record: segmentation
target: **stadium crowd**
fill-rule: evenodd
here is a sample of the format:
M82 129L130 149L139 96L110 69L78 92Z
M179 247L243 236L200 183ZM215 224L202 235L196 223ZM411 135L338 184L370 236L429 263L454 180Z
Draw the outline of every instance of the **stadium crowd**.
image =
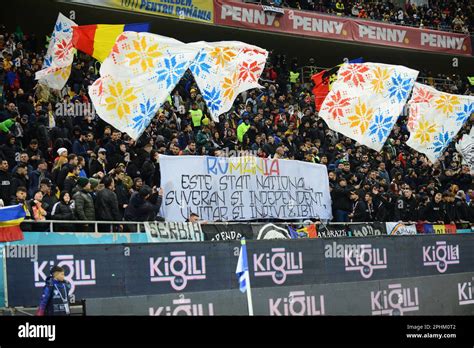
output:
M264 89L245 92L238 97L231 111L221 116L218 124L209 118L205 104L189 71L169 97L143 135L136 141L111 127L95 116L86 89L97 77L96 62L89 56L78 54L67 87L61 92L49 90L36 83L33 76L41 67L45 49L40 49L35 35L24 35L20 29L10 34L0 25L0 77L2 82L0 109L0 205L22 204L29 218L40 222L47 219L62 220L142 221L157 219L163 193L160 187L160 156L210 155L224 156L238 152L259 156L321 163L328 168L333 207L334 221L425 221L445 223L474 222L474 200L473 179L468 166L462 165L460 155L455 151L454 140L438 163L432 164L423 156L405 145L408 135L405 116L400 118L381 153L372 151L329 129L315 111L310 83L302 84L294 77L300 66L297 59L287 60L285 56L271 54L262 77ZM466 79L454 76L453 81L459 94L474 94ZM74 227L64 223L63 230L90 230L87 224ZM472 118L458 135L469 132Z
M418 1L414 1L406 0L404 6L398 6L395 1L385 0L262 0L262 4L270 4L276 6L281 6L310 11L314 11L341 16L348 16L363 19L376 20L398 24L445 31L452 31L466 34L472 32L474 21L474 9L471 0L429 0L420 5L417 5Z

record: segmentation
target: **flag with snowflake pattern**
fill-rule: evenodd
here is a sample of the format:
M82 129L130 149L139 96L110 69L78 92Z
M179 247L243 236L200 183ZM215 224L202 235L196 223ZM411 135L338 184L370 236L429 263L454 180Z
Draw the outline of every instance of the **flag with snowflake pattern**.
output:
M405 105L419 72L402 66L373 63L362 63L360 64L345 64L339 69L337 79L334 83L331 90L324 101L319 114L325 121L330 128L376 151L380 151L383 146Z
M410 137L407 142L407 145L420 152L425 154L433 164L440 157L464 124L474 112L474 96L457 95L441 92L432 87L422 84L416 83L414 87L412 97L408 103L409 107L409 111L408 128L410 132Z
M190 67L192 73L201 92L210 113L214 121L218 122L218 117L223 113L228 111L232 106L236 98L241 92L254 88L262 88L258 82L265 66L266 60L268 55L267 51L258 47L235 41L214 42L216 43L201 42L191 43L190 46L195 47L199 49L199 53Z
M103 63L100 70L101 77L94 82L89 88L89 93L97 114L104 120L119 130L128 134L134 139L138 138L148 126L160 107L178 83L198 53L198 49L174 39L150 33L123 32L118 38L110 54Z
M70 75L71 70L71 66L73 62L75 50L72 41L73 33L72 26L76 26L77 24L60 13L59 14L49 44L46 55L45 55L42 69L36 72L35 78L41 83L53 89L62 89L65 85Z

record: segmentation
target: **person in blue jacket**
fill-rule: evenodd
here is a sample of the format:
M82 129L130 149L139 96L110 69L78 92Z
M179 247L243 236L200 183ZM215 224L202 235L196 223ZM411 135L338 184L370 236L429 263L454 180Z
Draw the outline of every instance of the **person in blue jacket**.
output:
M64 268L55 265L50 272L51 276L47 277L38 309L36 313L37 316L66 316L70 315L69 301L70 301L69 293L71 285L68 281L64 279Z

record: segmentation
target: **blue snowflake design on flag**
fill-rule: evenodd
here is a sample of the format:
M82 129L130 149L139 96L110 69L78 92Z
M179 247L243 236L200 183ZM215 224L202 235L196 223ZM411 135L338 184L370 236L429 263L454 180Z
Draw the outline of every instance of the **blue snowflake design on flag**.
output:
M72 29L67 23L65 23L60 22L55 25L55 32L60 32L69 33L73 30Z
M189 68L192 73L197 76L199 76L204 73L209 73L211 68L211 66L210 65L206 63L207 55L204 51L202 48Z
M150 98L144 103L140 103L140 114L132 119L133 123L129 125L133 129L139 134L143 132L150 123L154 116L155 116L156 112L157 105L150 102Z
M463 110L461 111L456 114L457 118L456 117L456 122L459 122L461 125L465 123L474 111L474 103L467 103L466 105L465 103Z
M444 130L444 126L442 130L439 134L434 137L434 141L432 146L428 149L432 149L435 154L439 154L443 152L448 146L452 140L453 132L445 131Z
M203 98L206 102L208 106L208 107L212 112L216 112L220 109L222 102L220 94L220 91L216 90L215 86L212 90L207 90L207 89L203 91Z
M396 117L388 116L384 117L382 113L376 115L374 120L372 124L369 128L370 134L368 135L373 136L371 141L375 142L377 141L383 143L389 135L392 129L394 124L396 121Z
M397 74L391 78L392 86L388 90L390 98L395 98L400 103L404 102L408 97L408 95L412 88L414 83L414 80L410 78L402 78L401 74Z
M51 66L52 64L52 56L50 55L44 58L43 68L47 68Z
M165 80L166 84L166 88L174 87L179 81L185 72L186 70L186 61L179 63L177 61L177 56L173 56L170 58L164 58L164 67L156 72L156 77L158 81Z

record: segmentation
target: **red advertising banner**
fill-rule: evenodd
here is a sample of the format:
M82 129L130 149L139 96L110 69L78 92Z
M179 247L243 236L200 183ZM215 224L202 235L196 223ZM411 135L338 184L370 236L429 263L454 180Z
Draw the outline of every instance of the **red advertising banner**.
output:
M469 35L415 28L362 20L357 20L346 17L339 17L316 13L289 9L284 9L284 16L271 12L265 12L260 5L218 0L214 0L214 24L221 25L286 33L331 39L359 42L411 49L415 49L457 55L472 55L471 40Z

